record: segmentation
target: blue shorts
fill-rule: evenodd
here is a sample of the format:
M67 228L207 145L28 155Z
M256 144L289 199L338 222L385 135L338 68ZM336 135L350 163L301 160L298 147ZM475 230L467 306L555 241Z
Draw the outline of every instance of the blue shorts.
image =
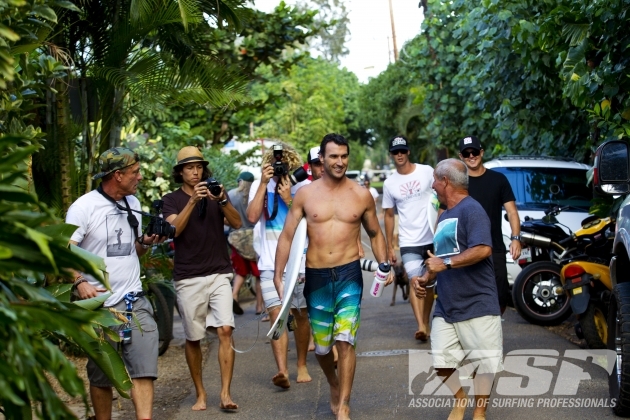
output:
M356 345L356 336L360 321L360 306L363 289L362 271L358 260L338 267L321 269L306 268L306 278L304 290L304 294L307 304L309 318L316 348L316 354L323 355L330 351L335 341L344 341L354 346Z

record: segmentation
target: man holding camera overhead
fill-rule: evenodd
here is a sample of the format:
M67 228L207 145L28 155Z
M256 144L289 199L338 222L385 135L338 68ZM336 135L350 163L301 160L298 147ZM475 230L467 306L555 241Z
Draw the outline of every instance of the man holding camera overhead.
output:
M249 221L257 224L255 228L260 239L260 253L258 265L264 302L270 317L271 325L277 318L282 304L273 281L274 275L276 247L294 196L298 189L309 183L306 172L302 167L301 158L294 148L283 142L275 145L263 155L261 179L256 181L251 185L247 215ZM301 278L295 288L291 311L296 321L295 337L297 353L298 383L312 381L306 366L306 359L310 336L310 329L303 292L304 286L304 269L301 269ZM279 340L271 340L271 347L277 364L278 372L272 379L273 384L285 389L290 387L287 363L288 335L284 330Z
M103 258L106 264L113 293L105 302L104 306L128 314L129 318L134 314L137 321L124 324L118 330L121 337L122 358L133 382L131 393L137 418L151 418L153 401L153 380L157 379L158 335L157 326L153 318L153 310L142 289L139 259L153 244L165 240L153 235L141 233L141 216L136 214L140 211L140 203L134 195L141 178L138 154L126 148L117 147L105 151L99 158L100 173L96 174L93 179L103 179L98 188L82 196L73 203L67 213L66 222L78 227L69 242ZM111 419L113 393L111 382L91 358L87 365L91 399L97 419ZM77 272L72 293L82 300L96 297L107 290L95 278ZM137 327L140 323L142 331Z
M206 393L202 380L202 356L200 340L204 338L207 328L217 332L219 339L218 357L221 376L220 409L238 409L237 405L231 399L230 390L235 354L231 346L234 324L231 282L233 275L226 238L223 232L224 217L230 226L236 229L241 227L240 215L230 202L222 185L211 177L207 162L195 146L186 146L179 151L172 174L175 182L183 184L181 188L164 196L164 218L176 227L175 243L176 254L173 273L178 304L186 337L185 355L196 390L197 400L192 409L196 411L206 409Z

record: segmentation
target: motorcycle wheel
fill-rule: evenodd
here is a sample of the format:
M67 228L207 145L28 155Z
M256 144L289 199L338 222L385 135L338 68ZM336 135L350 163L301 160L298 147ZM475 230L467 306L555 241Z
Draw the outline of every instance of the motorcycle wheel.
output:
M616 352L616 358L614 366L609 377L609 393L611 398L616 401L613 411L617 416L625 417L630 415L630 376L626 373L630 371L630 334L629 330L630 322L630 282L616 285L613 291L612 296L610 301L608 315L608 335L607 348Z
M582 331L583 336L586 341L589 348L594 349L605 349L608 335L607 314L601 307L590 302L585 313L579 317L579 321Z
M568 296L564 292L556 294L555 289L562 286L560 277L561 267L557 264L545 261L531 263L521 271L515 280L512 290L512 297L515 308L524 319L533 324L545 326L560 324L572 314Z

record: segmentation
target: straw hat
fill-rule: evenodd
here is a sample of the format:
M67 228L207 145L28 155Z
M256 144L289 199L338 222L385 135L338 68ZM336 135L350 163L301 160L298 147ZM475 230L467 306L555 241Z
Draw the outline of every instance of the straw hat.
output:
M178 153L176 158L177 162L175 166L179 166L184 164L196 162L201 162L205 165L208 165L209 162L205 160L200 152L197 147L193 146L186 146L181 149Z

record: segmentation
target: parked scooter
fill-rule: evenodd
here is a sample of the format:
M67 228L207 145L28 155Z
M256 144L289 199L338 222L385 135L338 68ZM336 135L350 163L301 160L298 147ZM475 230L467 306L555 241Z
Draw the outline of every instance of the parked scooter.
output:
M605 349L608 337L607 317L612 285L609 268L610 258L612 254L612 241L614 237L614 230L610 218L594 219L583 223L584 239L588 238L589 243L585 248L592 254L596 254L601 257L592 257L587 260L572 261L562 268L561 277L564 287L570 296L570 305L574 314L578 317L578 323L575 327L577 336L585 339L589 348L596 349Z
M566 208L555 207L546 212L546 217L542 220L526 220L521 227L521 240L531 254L531 259L525 261L525 266L514 282L512 293L515 308L523 318L531 323L539 325L556 325L564 321L571 315L570 296L564 289L561 273L562 266L577 259L584 260L591 258L606 258L611 251L599 246L594 246L594 236L603 235L603 231L611 224L610 220L600 225L596 216L590 216L581 223L583 227L574 233L566 233L555 219L556 215Z

